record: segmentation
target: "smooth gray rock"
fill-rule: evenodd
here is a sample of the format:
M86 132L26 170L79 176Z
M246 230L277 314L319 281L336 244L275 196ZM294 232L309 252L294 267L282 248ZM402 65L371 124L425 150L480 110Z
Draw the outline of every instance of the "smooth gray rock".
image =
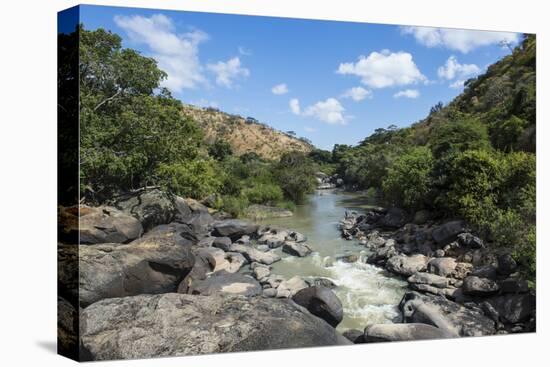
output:
M497 272L496 267L490 264L486 265L483 265L475 268L471 271L470 275L476 276L481 278L485 278L493 280L496 280L497 276Z
M384 227L393 228L397 228L401 227L407 223L408 218L407 213L403 209L397 208L390 208L384 216L380 219L379 224Z
M441 276L446 277L450 276L454 273L457 264L455 259L450 257L442 257L433 259L428 262L427 268L429 272Z
M299 243L291 241L286 241L282 247L282 251L293 256L302 257L304 257L308 255L312 252L311 248L307 245L303 243Z
M60 232L60 237L64 242L69 243L78 244L80 239L80 244L119 243L126 243L139 237L144 232L140 221L131 215L112 207L107 206L91 207L84 205L77 207L59 208L58 217L58 224Z
M500 291L500 293L525 293L529 291L529 286L527 280L509 278L498 282Z
M464 222L460 220L450 221L442 224L432 231L432 237L435 242L441 245L448 243L455 240L458 234L462 233L466 231L466 227Z
M223 294L247 296L253 296L260 295L263 289L259 283L253 278L243 274L233 273L229 273L225 271L218 271L207 278L194 283L190 287L188 292L189 294L209 296L210 295Z
M486 247L485 246L483 240L482 240L478 237L477 237L470 233L462 233L457 236L458 242L462 247L469 247L474 249L478 249Z
M266 265L270 265L276 262L281 260L280 256L272 251L263 252L249 246L237 244L232 244L229 249L232 252L236 252L241 254L250 262L258 262Z
M145 295L105 300L93 304L83 311L81 321L81 344L84 357L88 360L130 359L169 356L176 356L289 348L314 347L347 343L330 325L310 313L290 300L258 297L222 296L197 296L182 294L169 293L161 295Z
M426 256L417 254L417 255L408 256L404 255L397 255L390 258L386 263L386 269L392 272L405 276L409 276L417 272L425 270L428 262L428 258Z
M433 274L422 272L416 272L407 279L408 283L421 284L425 284L430 285L434 287L441 288L445 288L449 286L449 280L448 278Z
M147 231L158 225L167 224L173 221L178 213L178 210L175 203L175 198L172 194L156 189L142 190L132 193L122 195L115 199L113 204L116 208L125 212L137 218L142 224L144 231Z
M174 292L182 279L193 268L195 259L191 251L192 242L181 236L181 231L188 227L182 225L163 225L155 228L142 237L128 244L105 244L73 246L60 246L59 251L67 253L78 250L79 270L79 294L80 304L84 307L99 300L106 298L121 297L147 293L152 294ZM60 292L65 288L69 290L74 286L71 279L67 279L61 275ZM63 267L63 261L59 264L60 272L69 271Z
M497 283L492 280L485 278L478 278L480 277L470 275L464 279L462 287L463 293L467 295L476 296L487 296L495 294L499 291L499 287Z
M73 358L78 360L78 313L73 305L63 298L58 296L57 301L57 346L59 354Z
M305 308L314 315L321 318L334 327L335 327L343 320L343 308L341 302L334 292L328 288L319 286L313 286L302 289L292 296L292 300Z
M215 237L215 238L212 243L212 246L220 249L224 251L230 251L231 249L232 242L230 238L228 237Z
M284 280L278 284L277 289L277 297L282 298L288 298L292 296L301 290L308 287L308 285L300 276L295 276L287 280Z
M516 262L510 254L505 254L498 257L498 262L497 273L501 275L508 276L513 273L517 270L517 264Z
M364 335L364 331L359 330L355 329L350 329L343 332L342 335L353 343L356 344L360 344L365 343Z
M175 205L178 212L176 213L175 221L187 224L198 234L205 234L209 231L210 227L215 220L209 212L207 207L195 200L190 198L175 197Z
M364 335L365 342L407 341L416 340L439 339L454 337L455 335L450 334L443 330L428 324L418 323L409 323L405 324L376 324L368 326L365 330Z
M449 300L444 297L426 294L422 294L412 291L405 293L401 301L399 307L406 323L423 323L432 325L444 330L448 334L454 336L474 336L491 335L495 333L495 323L482 312L471 309Z
M534 294L528 293L522 293L518 294L507 294L495 296L486 300L498 311L501 320L506 323L513 324L513 323L524 322L528 320L535 315L536 303L536 298Z
M258 225L253 223L240 220L232 219L226 220L213 223L213 232L214 236L219 237L229 237L232 241L236 241L241 237L245 235L251 236L255 234L259 227Z

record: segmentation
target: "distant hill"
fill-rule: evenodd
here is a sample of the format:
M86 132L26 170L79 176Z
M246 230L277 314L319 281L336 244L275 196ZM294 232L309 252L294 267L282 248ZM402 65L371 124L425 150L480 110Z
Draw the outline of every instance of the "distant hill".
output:
M228 142L231 146L235 154L240 155L250 152L256 153L263 158L273 160L279 159L282 154L291 151L298 151L307 153L313 150L314 146L306 139L293 136L293 132L282 132L275 129L250 117L245 118L241 116L226 113L214 108L203 108L191 105L183 104L183 114L194 120L203 129L208 143L212 143L217 139L222 139Z

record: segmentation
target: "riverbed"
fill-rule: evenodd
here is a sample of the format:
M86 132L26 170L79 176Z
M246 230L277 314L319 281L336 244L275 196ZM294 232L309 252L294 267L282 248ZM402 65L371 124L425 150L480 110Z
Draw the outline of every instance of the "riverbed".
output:
M309 256L302 258L287 255L283 253L283 259L273 265L272 273L281 275L288 279L296 275L309 279L320 277L328 278L338 286L334 290L342 303L344 310L344 320L338 325L338 330L357 329L362 330L368 325L376 323L386 323L399 321L398 305L406 289L406 282L391 276L382 269L364 262L365 258L368 254L363 246L359 245L356 240L348 241L341 238L338 223L344 216L346 211L363 211L376 204L358 193L347 193L335 190L320 190L313 193L303 205L298 205L292 217L268 219L260 222L267 224L288 228L305 234L308 238L307 244L315 251ZM357 253L360 257L359 262L349 263L335 260L340 256Z

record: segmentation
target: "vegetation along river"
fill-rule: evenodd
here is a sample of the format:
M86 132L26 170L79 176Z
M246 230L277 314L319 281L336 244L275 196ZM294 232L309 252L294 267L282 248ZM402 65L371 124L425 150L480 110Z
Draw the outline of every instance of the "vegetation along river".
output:
M310 255L302 258L283 254L283 259L273 265L273 273L281 275L288 279L296 275L308 279L320 277L328 278L337 285L335 292L343 304L344 318L337 328L341 331L354 328L361 330L369 324L397 321L399 317L397 306L405 291L406 283L387 274L384 269L365 263L365 257L368 253L355 241L348 241L342 238L338 229L338 223L344 216L346 211L362 211L373 205L363 196L352 193L345 193L332 190L321 190L311 195L305 204L297 206L292 217L266 219L263 223L292 229L305 234L308 238L307 242L314 252ZM352 263L337 260L338 257L349 254L361 255L359 261Z

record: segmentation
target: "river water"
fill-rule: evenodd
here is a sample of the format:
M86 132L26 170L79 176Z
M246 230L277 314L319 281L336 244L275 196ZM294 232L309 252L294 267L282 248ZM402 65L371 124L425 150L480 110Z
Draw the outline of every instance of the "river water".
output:
M380 268L364 263L366 252L364 247L358 244L356 240L348 241L341 238L338 228L338 223L344 216L346 210L363 211L374 204L359 194L338 192L334 190L324 190L313 193L306 203L297 207L292 217L268 219L264 223L295 230L308 236L307 244L315 251L309 256L302 258L282 254L283 259L273 265L272 273L281 275L288 279L296 275L308 279L322 277L332 280L337 286L334 291L342 302L344 310L344 318L337 330L357 329L362 330L368 325L376 323L385 323L396 321L399 317L397 306L405 291L406 282L392 277ZM360 255L360 261L353 263L338 262L335 258L348 254ZM329 258L334 260L332 266L325 266L330 264Z

